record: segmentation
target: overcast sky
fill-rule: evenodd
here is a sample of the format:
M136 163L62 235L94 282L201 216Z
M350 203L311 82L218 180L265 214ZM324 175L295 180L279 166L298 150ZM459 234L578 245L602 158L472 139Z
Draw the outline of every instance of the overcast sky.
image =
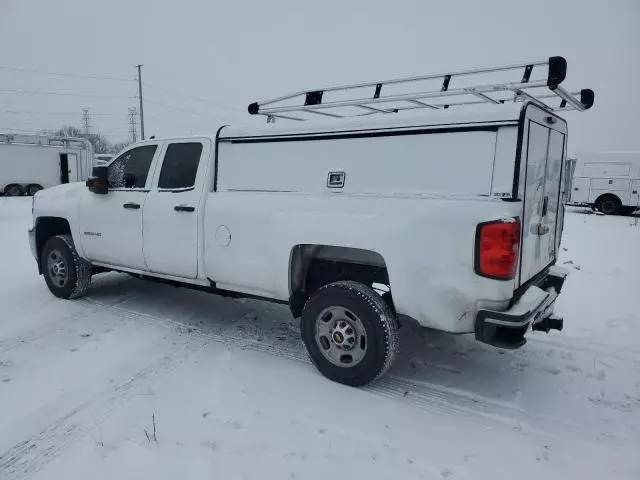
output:
M596 106L586 113L568 113L571 151L640 149L640 0L484 0L480 1L376 0L217 0L102 0L0 0L0 66L62 73L134 79L136 63L144 63L146 136L214 132L220 123L245 124L253 121L246 112L247 103L304 88L523 61L557 55L566 56L569 65L566 86L575 89L590 87L596 92ZM136 82L46 75L4 69L0 69L0 129L33 130L80 123L81 108L90 108L93 129L116 141L128 138L127 107L136 105ZM43 92L69 93L74 95L39 95L6 91L18 89Z

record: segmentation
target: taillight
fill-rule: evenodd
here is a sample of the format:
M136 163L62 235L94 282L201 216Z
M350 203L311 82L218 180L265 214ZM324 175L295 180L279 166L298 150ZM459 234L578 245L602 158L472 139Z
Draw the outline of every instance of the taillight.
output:
M476 229L475 270L477 274L485 277L503 280L509 280L514 279L517 269L520 240L520 219L516 217L511 219L480 223Z

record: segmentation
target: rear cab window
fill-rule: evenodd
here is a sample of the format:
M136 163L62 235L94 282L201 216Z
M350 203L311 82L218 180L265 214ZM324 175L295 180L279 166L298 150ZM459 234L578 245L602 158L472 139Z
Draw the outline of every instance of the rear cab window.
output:
M158 190L186 190L194 187L203 147L202 142L188 142L184 143L173 143L168 145L163 161L158 183Z

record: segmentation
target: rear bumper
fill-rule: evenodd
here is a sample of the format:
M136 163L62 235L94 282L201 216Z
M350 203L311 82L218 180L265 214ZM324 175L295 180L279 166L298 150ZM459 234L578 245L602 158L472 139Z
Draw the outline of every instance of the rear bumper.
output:
M512 349L519 348L527 342L524 336L530 326L535 330L562 329L562 319L553 315L554 304L561 290L568 271L562 267L552 266L538 285L529 286L519 299L507 311L497 311L482 309L478 311L475 323L475 336L477 340L498 347Z

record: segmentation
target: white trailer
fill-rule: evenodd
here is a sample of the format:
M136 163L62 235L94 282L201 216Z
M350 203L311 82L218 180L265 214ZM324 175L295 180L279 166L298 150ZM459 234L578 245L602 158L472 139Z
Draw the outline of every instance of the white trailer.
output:
M91 144L84 138L62 137L43 135L26 135L0 134L0 193L9 196L32 195L39 190L61 184L87 180L93 165L93 150Z
M606 214L629 214L640 207L640 151L614 151L612 152L592 152L579 154L577 158L569 204L590 206Z

